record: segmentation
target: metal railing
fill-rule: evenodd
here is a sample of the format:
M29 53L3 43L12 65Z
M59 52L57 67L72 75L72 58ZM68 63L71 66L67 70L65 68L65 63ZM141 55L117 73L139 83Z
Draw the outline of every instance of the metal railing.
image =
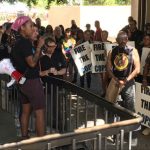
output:
M34 137L30 139L22 141L0 145L0 149L9 149L13 150L20 149L25 149L30 150L36 149L45 150L45 149L49 150L53 148L59 148L67 150L75 150L81 147L85 149L93 150L114 149L112 148L124 150L122 149L125 147L130 150L131 146L132 131L137 129L140 125L142 118L138 115L129 111L126 109L117 105L110 103L104 99L88 91L70 83L66 81L52 77L44 78L45 83L46 105L46 127L47 135L42 137ZM18 116L20 106L18 98L18 92L16 88L6 89L6 81L1 80L1 100L0 106L6 111L11 113L14 117ZM108 136L113 136L111 135L115 135L115 143L113 146L108 143ZM30 130L33 131L35 130L34 125L34 115L32 115L30 123ZM124 136L126 133L130 136L127 144L124 144Z

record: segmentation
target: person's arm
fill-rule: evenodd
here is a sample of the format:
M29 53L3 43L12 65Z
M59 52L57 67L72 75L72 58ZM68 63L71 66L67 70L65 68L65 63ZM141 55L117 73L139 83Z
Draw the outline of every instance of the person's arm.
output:
M133 56L134 70L132 72L126 79L127 82L131 80L132 78L133 80L135 76L136 77L140 72L140 62L139 55L137 49L134 48L133 51Z
M66 72L66 68L63 68L58 71L56 68L52 68L50 69L50 73L52 73L54 75L64 75Z
M42 77L43 76L48 76L48 75L50 72L49 68L48 70L38 72L40 73L38 74Z
M26 61L29 66L33 68L36 66L39 59L41 55L41 49L44 44L44 38L41 37L39 40L38 45L34 54L35 55L31 55L27 57L26 56Z
M142 84L145 86L147 86L147 77L149 72L150 64L150 53L149 53L146 59L143 72L143 79Z
M66 52L65 52L63 44L62 45L62 53L65 57L67 60Z

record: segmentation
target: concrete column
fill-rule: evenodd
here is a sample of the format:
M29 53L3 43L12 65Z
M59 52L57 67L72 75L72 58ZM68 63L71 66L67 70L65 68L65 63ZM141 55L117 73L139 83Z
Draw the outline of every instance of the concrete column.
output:
M146 23L148 23L149 22L150 24L150 9L149 8L150 4L150 0L147 0L146 3L147 3L146 6Z
M139 0L131 0L131 17L132 15L134 19L138 22L138 8Z

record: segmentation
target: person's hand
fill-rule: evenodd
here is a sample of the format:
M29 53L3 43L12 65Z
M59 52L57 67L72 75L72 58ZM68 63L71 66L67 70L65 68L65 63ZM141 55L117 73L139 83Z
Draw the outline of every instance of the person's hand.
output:
M58 70L57 72L56 68L50 68L50 73L52 73L54 75L58 75Z
M125 86L126 82L126 80L119 80L118 84L119 82L119 87L122 88Z
M39 49L44 45L45 41L44 37L40 37L38 41L37 48L39 48Z
M49 70L45 70L45 71L40 72L40 76L48 76L49 74Z

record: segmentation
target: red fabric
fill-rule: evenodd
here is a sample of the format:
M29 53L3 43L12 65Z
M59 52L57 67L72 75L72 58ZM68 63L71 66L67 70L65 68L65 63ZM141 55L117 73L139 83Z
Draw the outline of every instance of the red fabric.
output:
M17 81L21 80L20 79L23 75L17 71L13 71L15 72L12 72L11 77L12 77Z
M102 39L101 35L102 31L100 27L99 29L97 29L94 37L94 41L100 41L101 43Z

